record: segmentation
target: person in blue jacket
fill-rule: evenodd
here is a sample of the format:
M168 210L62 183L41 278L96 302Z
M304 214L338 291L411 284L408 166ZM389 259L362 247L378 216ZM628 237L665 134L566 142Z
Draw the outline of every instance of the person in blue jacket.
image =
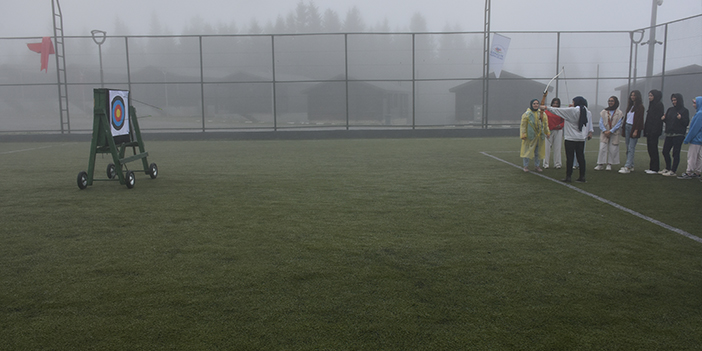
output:
M690 144L688 150L687 171L677 178L680 179L686 179L699 178L702 171L702 96L698 96L693 101L693 107L696 111L696 113L691 120L688 133L683 142L685 144Z

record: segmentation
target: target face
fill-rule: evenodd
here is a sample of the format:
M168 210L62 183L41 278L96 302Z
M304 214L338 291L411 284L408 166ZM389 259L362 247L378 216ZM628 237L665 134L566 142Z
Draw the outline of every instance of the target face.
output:
M115 130L120 130L124 127L125 123L124 117L125 113L124 101L121 97L117 96L112 102L111 115L111 121L112 125Z
M109 90L109 99L110 103L109 108L109 114L112 136L120 136L129 134L129 119L128 114L129 108L128 104L129 98L129 91L115 90Z

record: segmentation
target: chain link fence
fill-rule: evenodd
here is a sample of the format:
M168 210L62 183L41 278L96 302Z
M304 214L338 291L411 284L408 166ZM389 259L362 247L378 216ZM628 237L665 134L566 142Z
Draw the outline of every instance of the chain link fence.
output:
M483 32L419 33L350 33L271 35L125 36L107 36L98 53L98 47L91 36L65 37L69 129L62 129L57 90L56 62L51 57L48 72L39 70L39 55L27 49L26 43L39 42L41 38L20 37L0 38L0 133L89 133L92 129L93 89L101 87L129 90L143 131L224 131L300 129L308 130L329 129L510 128L516 126L531 99L540 98L547 82L563 67L564 73L553 85L548 99L558 96L565 102L580 94L589 100L591 110L598 112L612 94L625 101L630 90L661 89L666 97L677 91L690 99L702 93L702 14L655 27L654 59L648 63L649 28L631 31L581 32L498 32L511 40L501 76L483 77ZM484 78L488 79L487 110L482 99Z

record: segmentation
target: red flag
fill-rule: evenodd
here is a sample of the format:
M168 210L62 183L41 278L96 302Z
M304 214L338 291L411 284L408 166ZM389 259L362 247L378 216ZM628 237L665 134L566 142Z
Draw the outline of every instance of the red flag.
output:
M55 54L54 47L50 38L51 37L43 37L41 43L35 43L27 44L28 48L33 51L41 54L41 67L40 71L45 69L48 73L48 62L50 54Z

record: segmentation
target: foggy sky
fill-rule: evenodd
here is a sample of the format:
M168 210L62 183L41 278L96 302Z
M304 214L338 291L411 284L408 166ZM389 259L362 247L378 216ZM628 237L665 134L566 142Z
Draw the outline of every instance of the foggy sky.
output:
M214 26L234 23L240 30L249 26L254 18L262 27L280 16L284 17L294 10L300 0L209 0L187 1L159 0L62 0L65 35L89 35L90 29L101 29L109 32L114 29L115 16L129 26L130 35L150 35L150 18L155 14L169 34L181 34L189 22L197 16ZM545 30L572 31L595 30L630 30L649 26L651 17L651 0L493 0L491 14L491 31L530 31ZM354 6L358 8L367 26L374 26L386 20L392 30L406 31L413 13L420 12L426 20L428 31L443 31L449 26L465 31L482 31L485 0L441 0L425 1L391 0L317 0L313 3L323 12L328 9L336 11L342 20L347 12ZM26 36L30 37L49 36L53 35L51 0L32 0L16 1L4 0L5 5L0 13L0 37ZM695 15L702 13L702 0L666 0L658 9L657 23L662 23ZM577 14L589 14L583 18Z

